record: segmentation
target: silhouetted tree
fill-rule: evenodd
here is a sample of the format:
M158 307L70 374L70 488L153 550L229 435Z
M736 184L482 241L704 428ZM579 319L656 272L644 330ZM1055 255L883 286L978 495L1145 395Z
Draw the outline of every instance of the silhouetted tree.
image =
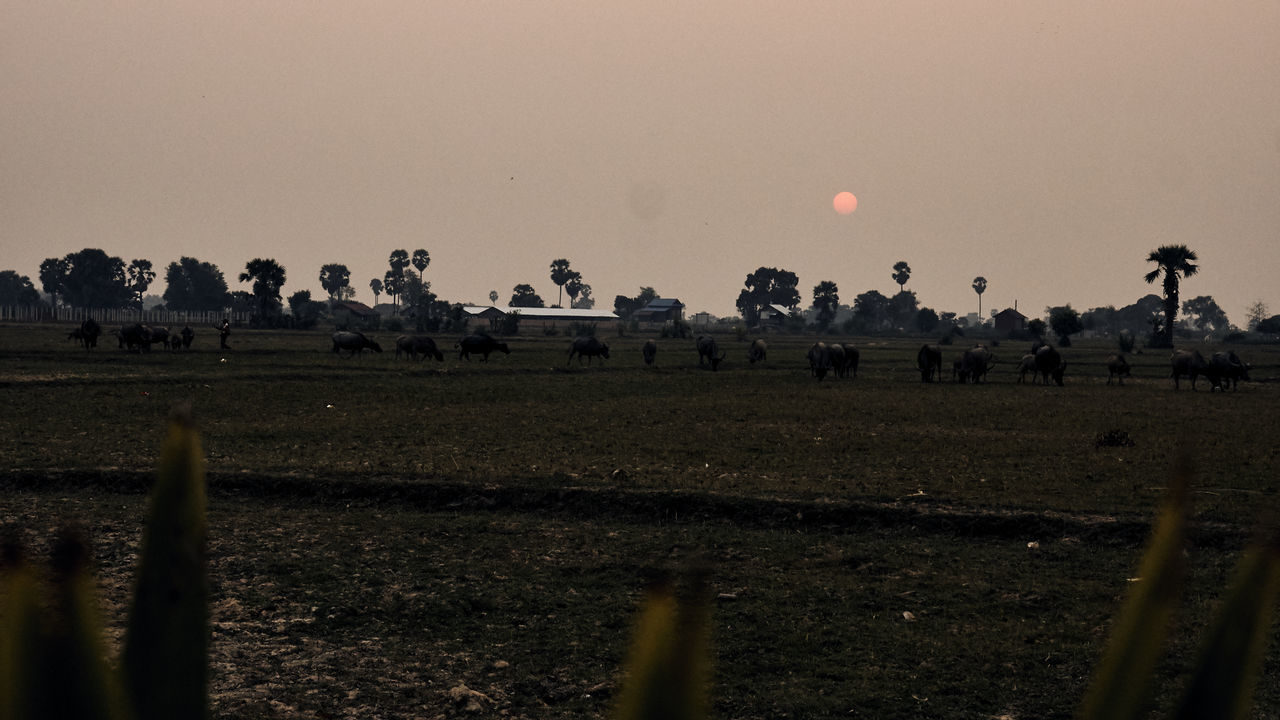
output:
M853 309L854 318L864 331L879 331L884 329L890 321L890 300L877 291L871 290L858 295L854 300Z
M1280 334L1280 314L1263 319L1256 324L1254 331L1265 334Z
M492 304L496 305L496 303L500 297L499 293L495 290L491 290L489 294L489 298Z
M319 281L331 300L337 299L344 288L349 287L350 279L350 272L345 264L331 263L322 266L319 273Z
M1046 312L1049 318L1049 326L1057 337L1060 345L1065 346L1070 346L1070 335L1080 332L1084 329L1078 312L1069 305L1047 308Z
M551 261L550 267L550 279L559 287L559 292L557 306L559 306L562 300L564 286L578 274L571 270L569 260L562 258Z
M91 308L123 308L132 304L133 294L130 288L125 263L119 257L109 256L100 249L87 248L78 252L68 254L59 261L46 260L41 267L41 278L44 283L46 271L53 272L60 270L62 274L60 278L50 278L65 303L74 307Z
M1179 287L1181 278L1193 275L1198 272L1197 255L1185 245L1164 245L1150 252L1147 261L1157 264L1156 268L1144 276L1145 281L1150 284L1163 275L1164 305L1164 321L1161 329L1154 339L1157 345L1171 347L1179 304Z
M919 309L919 305L915 292L904 290L889 299L889 313L892 324L896 328L905 328L910 327Z
M393 314L398 313L399 309L399 297L402 293L405 277L402 269L398 272L394 267L385 273L382 282L384 292L392 299L393 309Z
M142 308L144 294L154 280L155 274L151 261L144 259L133 259L126 270L128 278L128 286L132 295L131 299L138 309Z
M638 295L634 297L629 297L622 295L615 296L614 311L622 320L629 320L634 313L642 309L659 296L652 287L641 287Z
M376 305L380 296L385 289L381 280L375 277L370 282L370 288L374 295L374 304Z
M430 257L428 252L424 249L416 249L412 255L411 264L417 269L420 280L430 263Z
M40 301L39 293L28 276L23 276L12 270L0 271L0 306L21 306L28 307L33 306Z
M801 299L797 287L799 278L795 273L783 269L760 267L755 272L748 275L745 281L746 288L740 292L736 305L749 326L759 325L761 311L768 305L773 304L792 309L799 305Z
M1269 314L1269 308L1263 301L1259 300L1251 304L1247 311L1247 330L1256 330L1259 323L1268 318Z
M1027 326L1028 331L1037 338L1043 339L1045 333L1048 327L1046 322L1039 318L1034 318L1028 321Z
M1199 296L1182 303L1182 311L1186 314L1193 317L1193 324L1202 332L1217 333L1226 331L1229 326L1229 322L1225 313L1211 296Z
M573 277L565 283L564 290L571 297L570 308L584 307L578 303L581 296L583 302L590 301L591 288L590 285L583 283L579 272L573 271Z
M972 286L973 289L978 296L978 313L980 319L982 310L982 296L987 288L987 281L982 275L974 278Z
M905 284L909 279L911 273L911 269L906 261L898 261L893 267L892 279L900 286L900 292L905 291Z
M277 314L282 304L281 290L286 280L286 270L273 259L255 258L247 263L245 272L239 275L239 282L252 282L252 293L256 300L258 314L264 318Z
M544 301L536 293L531 285L527 284L518 284L513 289L513 294L509 303L510 307L540 308L545 307Z
M225 309L229 304L230 300L227 283L222 272L216 265L193 258L184 256L178 261L170 263L165 273L166 289L162 297L169 310L186 312L199 311L212 311Z
M932 333L939 326L940 319L936 311L926 307L919 309L915 316L914 325L917 330L924 334Z
M833 281L822 281L813 288L813 306L816 311L816 324L823 330L827 329L835 318L839 304L838 285Z

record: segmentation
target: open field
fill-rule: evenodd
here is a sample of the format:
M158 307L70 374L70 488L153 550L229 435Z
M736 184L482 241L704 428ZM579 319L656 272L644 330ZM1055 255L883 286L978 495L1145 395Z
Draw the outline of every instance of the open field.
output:
M0 520L37 547L67 518L91 529L111 631L118 635L150 479L169 408L190 401L204 437L210 488L214 707L220 717L433 717L465 714L446 697L459 683L486 695L485 715L586 718L608 713L637 598L653 573L706 565L716 594L714 703L718 717L1067 717L1074 713L1126 588L1177 449L1189 449L1198 466L1189 588L1155 706L1165 707L1246 536L1276 503L1279 458L1280 347L1244 347L1254 380L1233 393L1173 391L1164 350L1133 357L1134 379L1107 387L1104 344L1064 348L1067 387L1016 385L1014 368L1025 342L994 347L999 363L986 385L922 384L913 364L920 340L853 339L863 352L858 379L813 381L802 356L812 338L772 338L768 363L748 367L744 342L720 337L729 357L719 373L697 369L693 341L661 340L656 368L640 364L641 337L607 338L614 355L599 368L565 364L568 338L516 338L487 364L459 362L446 337L444 363L396 361L392 352L349 359L333 356L326 333L239 331L221 354L213 330L201 331L193 353L125 354L109 342L88 354L66 341L64 326L0 326ZM1280 718L1280 652L1271 647L1255 716ZM1096 445L1108 430L1127 434L1133 445Z

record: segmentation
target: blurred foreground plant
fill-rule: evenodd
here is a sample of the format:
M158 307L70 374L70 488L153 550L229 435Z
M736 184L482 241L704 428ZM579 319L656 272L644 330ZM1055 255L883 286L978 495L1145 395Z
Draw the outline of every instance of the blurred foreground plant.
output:
M101 614L94 596L87 544L77 533L64 532L56 544L48 574L29 564L16 544L6 544L0 582L4 605L0 623L0 717L18 720L53 717L126 719L199 718L207 717L208 596L205 567L205 483L199 437L187 418L171 422L151 500L148 524L145 528L134 599L127 625L122 663L118 671L107 664L102 642Z
M1157 521L1153 536L1142 560L1138 578L1125 603L1096 676L1085 697L1080 716L1085 720L1128 720L1147 717L1151 675L1166 640L1185 572L1183 554L1189 502L1190 464L1184 459L1176 466L1169 498ZM1246 718L1271 627L1271 616L1280 592L1280 539L1274 526L1247 548L1222 601L1207 630L1192 674L1172 718Z

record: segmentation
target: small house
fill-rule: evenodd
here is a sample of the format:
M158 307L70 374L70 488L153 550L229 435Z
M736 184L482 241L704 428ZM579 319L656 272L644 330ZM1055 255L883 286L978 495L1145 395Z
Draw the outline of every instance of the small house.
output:
M677 299L671 298L655 298L644 307L634 313L634 319L641 323L651 323L662 324L683 319L683 311L686 306Z
M996 332L1004 334L1025 331L1028 318L1015 309L1009 308L996 314L993 318L993 326Z

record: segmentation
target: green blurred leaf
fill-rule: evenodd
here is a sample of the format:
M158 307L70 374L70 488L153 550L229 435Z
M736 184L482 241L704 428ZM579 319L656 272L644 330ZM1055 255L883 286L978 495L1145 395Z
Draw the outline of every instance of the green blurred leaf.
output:
M1190 476L1189 463L1182 459L1175 470L1169 498L1161 512L1151 540L1140 565L1139 578L1131 589L1116 623L1108 648L1085 698L1080 716L1085 720L1133 720L1144 716L1152 672L1166 639L1166 629L1174 611L1185 570L1183 556Z
M167 720L171 718L204 718L207 714L207 687L209 628L205 557L206 524L205 515L205 483L200 440L189 420L177 419L170 425L156 484L152 492L150 514L143 540L134 602L128 622L123 661L127 685L139 720Z
M15 559L6 563L3 575L4 606L0 631L0 718L35 718L41 695L40 670L45 664L45 650L48 646L48 623L40 602L40 583L33 569L25 562Z
M695 582L683 600L678 599L673 587L665 584L650 589L636 627L617 713L618 720L693 720L707 717L709 619L709 609L701 583Z
M1267 640L1270 634L1272 615L1280 590L1280 549L1274 542L1250 548L1237 567L1234 578L1206 636L1197 665L1178 709L1176 718L1245 718L1250 708L1254 686L1259 673Z

